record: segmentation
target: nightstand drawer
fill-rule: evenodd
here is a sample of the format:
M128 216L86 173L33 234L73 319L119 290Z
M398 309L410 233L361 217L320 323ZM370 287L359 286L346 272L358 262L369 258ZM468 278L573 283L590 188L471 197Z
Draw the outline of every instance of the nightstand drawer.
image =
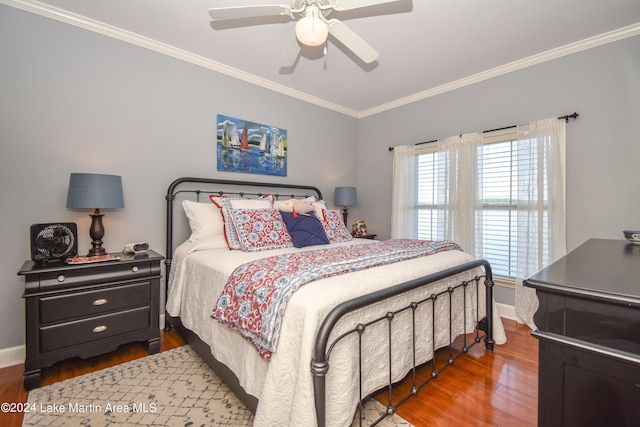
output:
M84 344L98 340L133 331L146 329L150 327L150 307L142 307L121 312L103 315L87 319L69 322L51 326L47 326L40 328L41 352L47 352L79 344Z
M104 288L81 292L77 292L44 297L40 298L40 324L47 324L82 317L93 316L108 312L150 304L151 299L150 290L150 282L146 281L127 285Z
M137 277L143 277L151 275L151 262L147 261L142 261L138 263L122 263L114 261L110 261L98 266L89 264L80 268L69 268L64 270L43 272L39 274L39 288L42 290L64 287L75 286L95 282L99 282L123 280L135 279Z
M27 391L40 386L42 377L41 370L59 361L73 357L89 358L110 352L125 343L146 341L151 355L160 350L160 331L159 326L161 263L163 256L150 249L142 254L118 254L119 260L82 264L69 264L65 262L37 263L31 260L25 262L17 274L25 277L25 291L23 296L25 303L25 363L24 386Z

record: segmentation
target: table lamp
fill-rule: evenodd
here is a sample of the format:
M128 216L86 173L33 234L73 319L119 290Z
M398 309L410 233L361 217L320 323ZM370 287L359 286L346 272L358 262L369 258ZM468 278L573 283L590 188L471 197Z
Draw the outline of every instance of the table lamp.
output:
M352 206L357 204L357 194L356 187L335 187L334 200L334 206L343 206L343 212L342 212L344 224L347 225L348 210L347 207Z
M87 209L95 209L90 215L92 219L90 230L90 236L92 239L92 247L89 251L88 256L93 256L106 255L106 250L102 247L104 234L105 230L102 221L103 214L99 210L104 209L124 208L124 203L122 181L120 176L99 174L79 173L71 173L70 177L66 207L68 208Z

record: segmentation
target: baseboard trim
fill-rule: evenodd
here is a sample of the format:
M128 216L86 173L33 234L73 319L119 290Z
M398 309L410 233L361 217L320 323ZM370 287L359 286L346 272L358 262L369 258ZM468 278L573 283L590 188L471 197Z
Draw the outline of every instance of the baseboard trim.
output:
M4 368L24 363L26 349L24 345L19 346L11 347L10 348L0 349L0 368Z
M500 317L506 318L511 320L518 321L516 313L515 308L514 306L498 303L496 303L496 306Z

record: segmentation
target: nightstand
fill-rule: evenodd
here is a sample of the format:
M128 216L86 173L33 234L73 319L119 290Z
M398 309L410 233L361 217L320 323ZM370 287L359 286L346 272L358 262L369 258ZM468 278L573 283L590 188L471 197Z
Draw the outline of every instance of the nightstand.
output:
M113 351L122 344L137 341L148 341L149 354L158 353L160 346L159 318L161 263L164 257L150 250L137 255L119 254L120 260L107 261L98 263L70 265L62 261L40 264L27 260L17 274L25 277L26 331L26 352L24 382L25 389L30 390L39 386L41 381L41 369L50 366L59 361L73 357L87 358Z
M375 234L368 234L366 235L353 235L354 238L369 239L374 240L377 235Z

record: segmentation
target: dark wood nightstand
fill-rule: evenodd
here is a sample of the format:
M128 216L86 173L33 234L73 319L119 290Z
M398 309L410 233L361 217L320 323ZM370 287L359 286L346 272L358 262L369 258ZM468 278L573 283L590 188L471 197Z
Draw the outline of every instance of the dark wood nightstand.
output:
M97 263L70 265L62 261L45 264L39 264L27 260L17 274L25 277L26 331L26 352L24 382L25 389L30 390L39 386L41 381L41 369L61 360L73 357L87 358L113 351L122 344L137 341L148 341L149 354L157 353L160 347L159 318L161 263L164 257L151 250L136 255L118 254L122 259Z
M377 235L375 234L368 234L366 235L353 235L354 238L369 239L374 240Z

